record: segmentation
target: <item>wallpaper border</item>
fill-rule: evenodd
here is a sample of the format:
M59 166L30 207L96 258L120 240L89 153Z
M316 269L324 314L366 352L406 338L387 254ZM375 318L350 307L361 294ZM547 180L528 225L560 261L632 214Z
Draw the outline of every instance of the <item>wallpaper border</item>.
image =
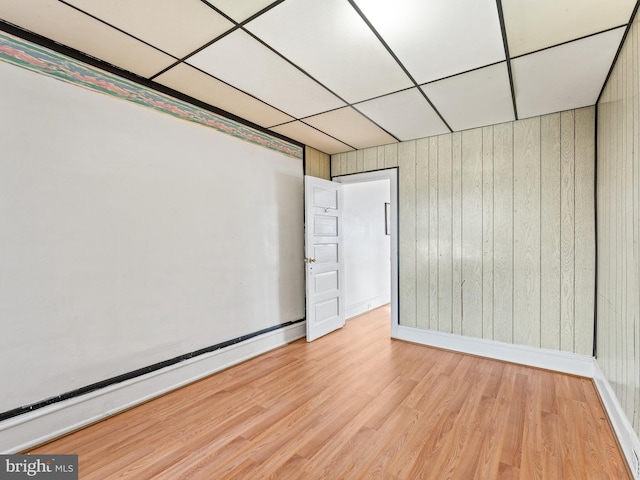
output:
M0 32L0 60L80 87L141 105L172 116L208 127L256 145L270 149L296 159L303 160L303 148L245 125L186 102L89 65L47 48L19 38L5 32Z

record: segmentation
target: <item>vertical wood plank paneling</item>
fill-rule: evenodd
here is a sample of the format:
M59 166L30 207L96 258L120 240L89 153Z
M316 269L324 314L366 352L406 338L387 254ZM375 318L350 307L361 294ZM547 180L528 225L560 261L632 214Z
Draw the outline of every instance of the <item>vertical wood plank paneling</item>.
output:
M576 113L572 111L413 141L387 145L333 156L331 162L335 175L399 166L400 204L400 316L401 324L512 343L588 353L592 343L593 313L589 314L589 287L593 291L594 245L593 235L594 111L588 108ZM617 183L609 193L614 196L602 213L605 218L618 210L614 191L624 187ZM614 331L610 336L612 348L603 345L603 351L617 351L623 336ZM638 369L630 366L616 374L627 378ZM628 205L637 199L637 193L620 197ZM616 278L618 266L614 251L613 256L612 278ZM613 312L599 305L602 316L613 316ZM603 175L617 173L610 167L600 169ZM601 150L610 155L616 146L608 145ZM616 241L615 236L603 236L603 243ZM576 304L577 299L586 295L587 300ZM630 351L631 342L626 342L626 352ZM626 297L629 310L633 303ZM615 229L615 217L609 224ZM629 263L630 252L623 258ZM630 272L625 273L629 284Z
M305 174L307 175L325 179L329 179L329 165L332 160L330 159L329 155L309 147L305 147Z
M575 275L575 353L591 355L593 348L593 333L595 290L595 207L593 185L595 162L595 145L594 141L595 111L594 106L575 111L576 138L575 163Z
M463 280L462 289L463 299L462 322L462 335L482 338L482 225L482 129L474 129L462 132L462 242L463 246L462 257Z
M378 150L377 147L375 147L364 149L364 162L363 171L373 171L377 169L377 154Z
M452 215L452 134L438 136L438 212L439 216L438 223L439 252L438 263L438 330L452 334L452 301L453 297L452 272L452 232L453 228Z
M326 158L326 160L322 162L322 165L320 173L322 179L323 178L329 180L331 179L331 174L330 170L331 166L331 158L327 153Z
M513 123L505 123L494 126L494 236L495 240L494 263L494 339L509 343L513 342L513 161Z
M394 144L396 143L384 146L384 167L387 168L394 167L398 166L398 144Z
M347 171L347 160L349 152L345 152L341 154L340 155L340 165L338 168L339 174L335 174L336 176L339 175L346 175Z
M541 116L541 198L545 200L541 204L541 213L543 221L541 225L541 347L560 350L560 318L561 290L560 267L561 263L560 254L561 212L560 200L561 182L560 153L560 113Z
M640 126L639 83L640 79L638 57L640 40L638 19L636 16L598 105L598 122L597 143L598 155L597 174L598 248L597 309L598 317L597 360L634 428L640 436L640 275L639 267L640 251L639 240L640 218ZM591 267L592 253L583 247L582 237L590 235L587 210L593 206L588 202L583 176L588 177L590 144L579 141L583 135L588 137L588 109L576 111L576 221L575 225L576 241L576 300L583 297L588 285L581 272ZM582 350L581 318L587 314L580 302L576 302L576 351Z
M623 338L624 334L621 314L622 308L622 287L621 276L622 272L621 249L622 226L621 193L621 173L623 162L621 161L622 151L622 138L624 130L621 105L623 85L623 73L621 68L617 77L614 107L616 118L615 155L616 161L613 165L615 182L615 189L613 193L615 228L616 235L614 239L615 243L614 265L613 302L614 307L613 311L614 321L616 325L615 348L616 353L614 389L622 404L624 378L623 373L624 363L623 347L624 343ZM621 62L620 67L624 67Z
M360 172L365 172L364 165L364 150L357 150L356 153L356 167L355 172L361 173Z
M346 169L342 172L345 174L352 174L357 172L357 155L358 155L357 151L351 151L346 153Z
M514 127L514 341L520 345L540 346L540 118L532 118L515 122Z
M624 348L625 352L624 371L625 384L634 384L635 333L633 323L628 321L629 315L633 316L634 290L632 288L634 272L633 265L634 260L633 249L633 219L624 214L624 218L622 222L622 259L623 271L622 280L624 285L622 322L624 335ZM624 128L623 169L622 212L632 212L634 208L633 203L633 133L632 129ZM633 119L634 88L632 66L633 68L632 48L628 44L620 54L624 59L623 97L624 101L624 125L632 125ZM632 389L626 388L623 392L624 398L623 403L628 411L632 411L635 407L635 395Z
M482 241L482 260L483 298L482 303L483 325L483 338L494 340L494 308L493 304L494 294L494 277L493 273L494 257L494 163L493 127L484 127L482 131L483 138L482 143L482 175L483 179L482 194L482 220L483 224Z
M452 296L452 333L457 334L462 334L462 321L463 299L462 284L463 280L462 261L462 169L462 132L456 132L451 134L452 148L452 278L453 291Z
M386 150L385 146L379 146L376 148L377 152L377 168L380 169L384 169L385 167L385 154Z
M416 140L416 232L417 240L416 275L416 287L417 295L416 304L418 328L430 329L429 318L429 246L430 242L429 229L429 138Z
M634 127L632 132L634 145L633 168L634 172L633 201L634 259L634 269L633 282L630 288L635 292L640 292L640 102L633 101L633 123ZM634 382L630 383L630 387L635 393L635 418L631 418L636 433L640 436L640 306L640 293L636 293L632 307L636 318L633 324L635 332L635 357L633 373ZM640 79L640 62L638 58L640 51L638 44L640 36L638 32L638 26L640 19L636 16L632 30L633 86L633 97L637 99L640 92L638 87Z
M318 178L318 171L319 167L316 153L319 153L313 149L309 147L305 147L305 175L313 176Z
M416 314L416 301L418 293L416 289L416 195L416 141L402 142L397 148L400 183L399 200L399 269L401 273L400 280L400 298L399 303L400 323L405 326L417 327Z
M438 235L438 223L439 219L438 204L438 140L436 136L429 138L429 159L428 163L429 173L428 202L429 216L429 319L429 328L433 330L438 330L438 272L439 264L438 260L440 239Z
M341 167L341 162L342 162L341 158L343 154L335 154L331 156L331 175L334 176L338 176L340 175Z

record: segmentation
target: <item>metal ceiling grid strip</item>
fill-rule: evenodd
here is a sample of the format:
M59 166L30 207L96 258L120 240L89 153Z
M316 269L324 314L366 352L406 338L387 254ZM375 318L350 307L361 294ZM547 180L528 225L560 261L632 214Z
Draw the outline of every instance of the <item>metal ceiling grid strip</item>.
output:
M71 4L64 0L57 0L61 3L99 22L132 38L172 58L176 59L177 57L146 41L141 39L134 35L120 28L115 26L108 22Z
M495 62L477 67L464 71L447 76L429 81L419 85L421 87L452 78L470 73L503 63L505 63L505 60L501 60L496 62Z
M258 42L277 55L299 71L315 82L322 87L342 101L345 105L349 105L349 102L347 101L338 94L314 77L301 67L258 37L248 30L242 27L242 30ZM342 108L341 106L336 108Z
M615 66L620 53L624 45L627 36L632 26L640 6L640 0L638 0L635 5L631 15L629 21L626 26L625 32L624 32L619 46L614 57L604 82L598 96L595 104L598 105L599 104L604 91Z
M551 49L565 45L592 37L615 30L623 27L627 28L631 23L624 23L626 24L619 25L600 31L562 42L536 50L522 54L511 57L513 61L514 60Z
M206 43L182 58L178 59L175 63L162 70L149 78L152 80L162 74L179 64L184 62L191 57L213 44L237 30L240 29L250 34L242 27L249 22L267 12L281 3L286 0L278 0L243 21L239 23L214 6L209 3L205 0L200 0L206 5L234 24L234 26L227 31L217 37Z
M345 105L321 112L319 113L325 113L340 109L346 106L353 106L352 104L314 77L301 67L248 30L244 28L241 29L248 34L254 39L283 59L302 73L342 101ZM370 118L358 110L358 112L379 128L381 129L398 141L400 141L397 137ZM346 142L336 138L326 132L322 131L315 127L313 128L345 144L351 146ZM309 118L319 114L317 113L312 115L296 118L301 121L305 118Z
M502 0L496 0L497 7L504 47L509 80L513 105L514 114L515 120L519 119L517 108L515 92L512 69L511 64L511 58L509 52L508 41L502 5Z
M173 64L160 71L149 78L151 80L152 80L179 64L184 62L188 59L216 42L232 33L241 27L237 24L236 25L210 41L201 46L187 55L179 59Z
M327 136L332 138L337 141L346 145L354 150L358 149L348 143L335 137L334 136L315 127L314 126L307 123L303 120L299 120L300 122L309 127Z
M46 55L53 62L51 68L43 69L37 62L33 63L11 54L7 49L0 51L0 60L20 66L73 84L77 84L86 88L147 106L171 115L208 126L217 130L266 147L296 158L301 157L302 143L270 130L184 94L100 60L46 38L0 20L0 39L18 52L25 49L34 59L41 55ZM64 61L67 67L81 68L104 79L104 84L84 84L72 75L67 75L65 68L54 68L58 64ZM119 90L132 90L132 95L127 96L119 95ZM112 90L102 85L110 83L117 84ZM266 137L272 138L271 142L265 140ZM170 106L164 108L164 103ZM198 109L200 114L195 114Z
M435 106L430 100L424 92L420 89L418 84L414 78L390 47L382 37L362 11L357 5L354 0L348 0L349 3L363 20L383 46L397 63L413 84L419 90L421 94L448 129L450 132L454 132L447 122Z
M234 89L282 113L290 117L294 118L290 114L271 104L259 98L254 95L239 88L209 73L194 65L190 64L185 64L185 65L198 71ZM178 64L184 62L179 62L170 68L160 73L164 73L174 67ZM279 125L274 125L267 128L271 128ZM157 79L157 75L153 77ZM288 121L283 123L289 123Z
M305 119L311 118L319 115L328 113L345 108L346 107L351 107L355 110L362 116L382 130L393 138L398 142L402 141L396 136L380 125L375 121L358 109L356 105L370 100L363 100L363 101L352 104L345 102L345 106L338 107L297 119L298 120L308 125L304 120ZM328 133L321 130L316 127L312 127L315 129L333 138L336 138ZM335 139L340 141L340 142L350 146L346 141ZM383 97L392 94L386 94L381 96ZM415 88L414 86L409 88ZM407 90L404 89L400 91Z

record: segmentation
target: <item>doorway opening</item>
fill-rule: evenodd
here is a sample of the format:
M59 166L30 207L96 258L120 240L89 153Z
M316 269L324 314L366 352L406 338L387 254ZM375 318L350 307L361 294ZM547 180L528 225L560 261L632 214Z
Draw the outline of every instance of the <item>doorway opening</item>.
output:
M363 313L386 303L390 303L390 329L392 338L397 337L397 331L399 314L398 301L398 199L397 168L333 177L333 181L343 184L345 193L344 242L346 279L345 292L346 314L347 318ZM349 214L362 217L353 222L349 218ZM356 187L351 192L350 185ZM373 200L375 204L366 205Z

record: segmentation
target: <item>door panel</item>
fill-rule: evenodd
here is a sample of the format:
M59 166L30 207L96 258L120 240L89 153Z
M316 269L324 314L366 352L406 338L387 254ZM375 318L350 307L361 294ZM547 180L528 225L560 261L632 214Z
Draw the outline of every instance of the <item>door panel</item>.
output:
M317 178L305 176L305 222L306 288L307 294L306 313L307 341L311 341L345 325L344 305L342 255L342 232L341 220L342 192L340 184Z

